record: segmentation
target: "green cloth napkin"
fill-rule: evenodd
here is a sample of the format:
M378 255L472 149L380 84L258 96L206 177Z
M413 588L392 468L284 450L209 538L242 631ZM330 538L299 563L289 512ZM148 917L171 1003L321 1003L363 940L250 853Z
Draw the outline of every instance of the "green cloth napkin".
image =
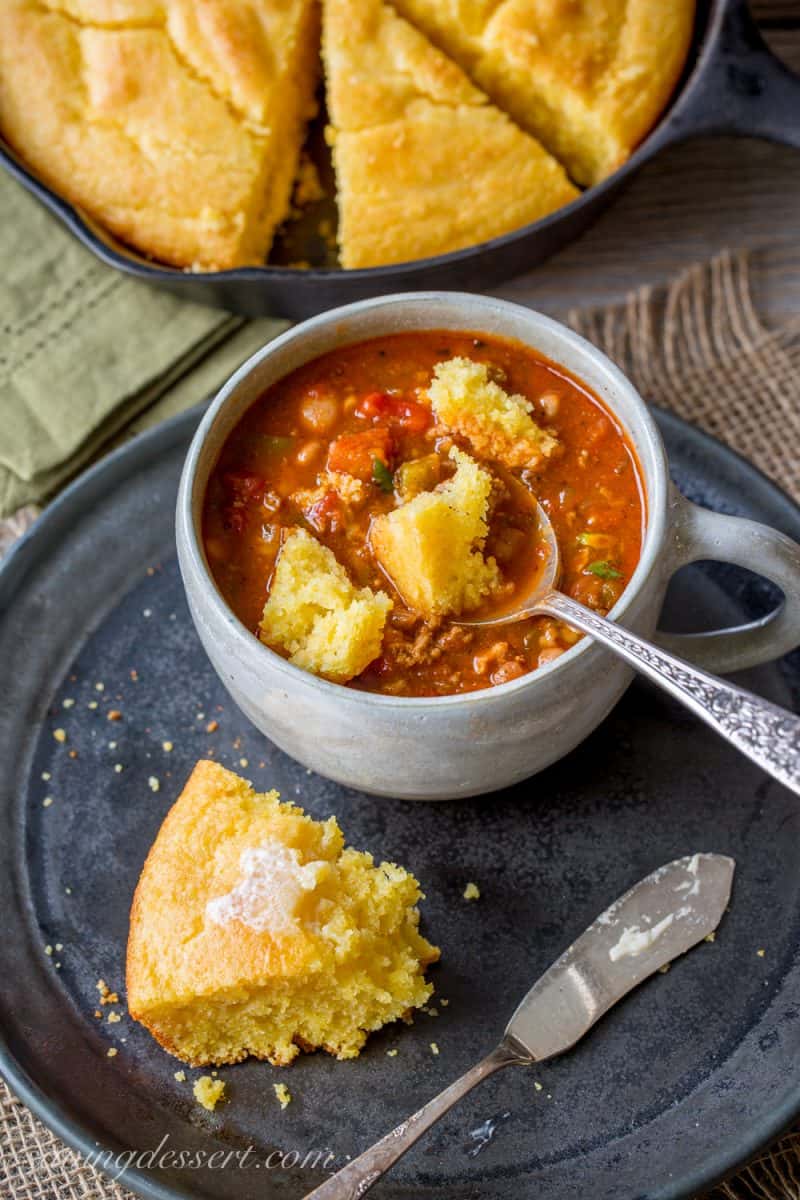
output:
M288 326L286 321L269 318L250 321L161 293L99 262L15 181L0 172L0 517L8 516L24 504L41 503L116 436L140 428L197 403L214 392L249 355Z

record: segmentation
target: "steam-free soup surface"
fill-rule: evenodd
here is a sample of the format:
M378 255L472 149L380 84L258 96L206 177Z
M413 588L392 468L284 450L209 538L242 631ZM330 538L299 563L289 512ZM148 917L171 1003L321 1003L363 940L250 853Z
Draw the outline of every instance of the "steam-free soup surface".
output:
M561 589L602 614L617 602L638 562L645 517L638 464L625 434L599 400L562 369L518 343L473 333L415 332L385 337L338 349L304 366L269 389L250 409L227 440L208 485L204 509L204 540L209 563L221 592L242 622L256 634L282 539L291 528L305 528L332 550L355 584L388 591L393 601L380 654L349 686L390 695L429 696L465 692L507 682L558 658L579 636L550 618L533 618L496 628L471 629L449 620L427 621L409 610L373 557L368 537L371 520L401 503L404 480L416 471L425 477L416 481L428 490L452 475L451 447L456 444L480 460L468 443L437 426L425 394L436 364L458 355L488 364L504 388L533 401L532 417L558 438L561 450L534 470L508 472L492 463L481 463L497 475L499 500L492 510L485 553L495 557L506 582L502 606L527 589L541 565L542 545L538 542L529 498L537 497L553 523L562 553ZM362 481L359 499L346 498L325 483L332 470Z

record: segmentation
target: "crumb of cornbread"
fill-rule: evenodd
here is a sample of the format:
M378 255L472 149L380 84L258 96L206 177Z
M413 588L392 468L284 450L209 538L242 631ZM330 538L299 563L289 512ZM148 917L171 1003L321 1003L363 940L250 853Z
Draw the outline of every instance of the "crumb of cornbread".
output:
M403 505L373 520L370 531L370 543L374 554L408 606L428 618L460 613L477 607L482 599L501 585L500 573L494 558L484 559L482 551L488 531L487 518L493 477L465 453L453 447L449 453L457 467L455 475L432 491L422 492Z
M259 630L260 640L287 650L292 664L336 682L345 682L362 672L379 654L386 617L392 606L389 597L382 592L353 586L344 568L330 551L305 530L295 529L289 535L281 548Z
M183 1069L174 1072L174 1077L176 1081L181 1082L186 1082L186 1073Z
M119 1003L119 997L117 993L109 989L106 983L103 979L99 979L95 985L100 995L100 1001L101 1005L114 1004Z
M287 1086L283 1083L279 1083L274 1085L273 1084L273 1089L282 1109L285 1109L292 1102L292 1096Z
M419 932L420 886L411 874L391 862L375 865L371 855L347 847L335 818L315 822L293 803L281 803L276 792L257 794L249 783L214 762L200 761L162 826L145 864L132 905L127 974L128 1010L174 1055L193 1067L239 1061L251 1055L285 1066L303 1049L323 1048L340 1059L357 1057L369 1033L427 1003L434 991L423 972L440 954ZM247 876L243 866L262 855L282 872L281 888L269 888L270 878Z
M466 900L476 900L480 898L481 893L477 885L474 882L470 881L466 885L463 894L463 898Z
M438 422L450 430L467 438L477 455L499 462L509 468L534 468L558 447L557 440L536 424L530 414L533 405L521 395L507 393L490 375L488 365L460 357L455 357L435 365L433 379L428 388L428 397Z
M193 1086L193 1094L198 1103L207 1110L213 1112L225 1093L225 1083L221 1080L215 1079L208 1075L204 1075L197 1079Z

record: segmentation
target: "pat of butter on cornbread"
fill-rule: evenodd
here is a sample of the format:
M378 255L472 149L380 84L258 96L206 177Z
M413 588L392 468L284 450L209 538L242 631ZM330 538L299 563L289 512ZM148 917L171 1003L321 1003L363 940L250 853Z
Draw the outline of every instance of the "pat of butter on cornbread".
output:
M487 365L460 356L436 364L428 395L436 420L449 430L467 438L476 453L511 468L534 468L557 449L559 444L555 438L537 425L531 416L532 404L521 395L508 393L490 377Z
M456 474L432 491L423 492L394 510L375 519L370 529L370 545L377 560L409 607L431 619L477 608L483 599L502 584L500 573L494 558L485 559L482 552L488 532L487 519L493 477L465 453L454 447L449 455L457 465Z
M131 1015L147 1027L162 1047L192 1066L237 1062L250 1055L286 1066L301 1051L321 1047L342 1060L357 1056L369 1033L427 1003L434 989L424 978L425 967L440 954L418 931L420 887L412 875L392 862L375 865L372 856L347 847L335 818L315 822L293 803L281 803L277 792L256 793L251 785L215 762L200 761L165 820L146 860L133 901L126 982ZM201 1104L218 1100L223 1087L205 1083L196 1094Z
M268 598L264 608L259 630L261 640L271 645L278 645L286 651L292 664L336 682L344 682L360 674L380 653L385 620L393 604L387 595L367 588L357 589L331 551L305 530L297 529L289 534L279 554Z

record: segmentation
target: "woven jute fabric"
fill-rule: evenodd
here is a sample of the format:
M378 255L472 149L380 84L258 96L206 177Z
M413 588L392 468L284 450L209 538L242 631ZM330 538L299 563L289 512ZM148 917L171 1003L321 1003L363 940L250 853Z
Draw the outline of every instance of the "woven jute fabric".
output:
M605 350L635 382L644 397L705 428L757 465L796 498L800 500L800 319L776 329L767 328L757 314L751 298L750 255L729 252L689 270L665 287L641 289L618 307L591 312L575 311L568 316L571 326ZM99 1173L52 1134L0 1082L0 1200L128 1200L130 1192ZM800 1200L800 1133L791 1133L766 1150L735 1178L712 1192L708 1200ZM36 509L28 508L0 526L0 554L36 517Z

